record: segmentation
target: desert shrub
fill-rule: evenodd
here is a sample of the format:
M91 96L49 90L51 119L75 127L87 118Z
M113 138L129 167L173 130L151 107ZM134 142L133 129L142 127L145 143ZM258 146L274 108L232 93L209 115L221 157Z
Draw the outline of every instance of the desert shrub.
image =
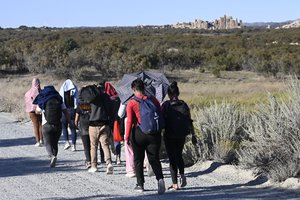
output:
M234 161L236 157L235 151L238 147L241 140L244 135L244 114L237 105L228 103L224 101L222 103L218 103L214 102L208 107L203 108L196 111L195 116L196 118L195 123L195 127L200 130L201 138L200 143L201 155L202 159L216 160L216 161L224 163L229 163Z
M271 179L275 181L283 181L290 177L296 176L300 171L300 161L299 157L300 153L300 85L298 80L294 79L289 81L287 88L287 96L282 95L282 96L276 98L270 95L268 104L264 104L260 105L257 111L253 113L247 122L247 127L246 131L249 135L249 139L242 142L241 148L238 152L238 158L241 165L247 168L256 168L258 172L265 174Z
M185 165L186 166L190 166L194 164L199 160L200 156L200 149L198 145L193 145L191 141L191 135L188 135L186 138L186 142L184 146L183 153L183 157Z

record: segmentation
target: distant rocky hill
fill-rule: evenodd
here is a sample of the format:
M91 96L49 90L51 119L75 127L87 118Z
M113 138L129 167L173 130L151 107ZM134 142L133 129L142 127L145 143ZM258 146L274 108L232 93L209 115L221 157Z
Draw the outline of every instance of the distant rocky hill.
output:
M296 19L298 20L292 20L281 22L260 22L248 23L244 23L244 27L248 27L263 28L285 28L283 29L292 28L300 28L300 19Z
M282 28L299 28L300 26L300 19L298 19L296 20L291 22L291 23L283 25Z
M288 20L290 21L278 22L257 22L249 23L245 22L244 25L245 27L249 27L264 28L274 28L281 27L285 25L289 24L293 22L292 20Z

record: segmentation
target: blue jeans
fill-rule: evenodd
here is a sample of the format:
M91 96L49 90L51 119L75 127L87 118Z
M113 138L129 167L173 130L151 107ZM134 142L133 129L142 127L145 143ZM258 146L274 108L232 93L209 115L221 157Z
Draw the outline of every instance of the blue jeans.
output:
M115 140L114 144L116 152L116 155L119 157L121 157L121 143L120 142L116 142Z
M73 128L71 128L71 134L72 144L76 145L77 134L74 121L75 121L75 109L73 108L67 108L67 111L71 119L71 122L73 126ZM64 115L63 113L61 121L62 125L62 128L63 136L66 142L70 141L69 140L68 129L68 124L67 120Z

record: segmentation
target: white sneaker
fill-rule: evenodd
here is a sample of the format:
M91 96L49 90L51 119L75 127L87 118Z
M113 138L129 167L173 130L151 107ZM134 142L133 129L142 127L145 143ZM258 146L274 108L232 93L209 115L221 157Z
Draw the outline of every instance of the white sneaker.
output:
M71 145L71 151L74 151L72 152L76 151L76 145Z
M33 146L37 147L41 147L42 146L40 142L38 142Z
M44 144L44 141L42 139L38 142L42 145Z
M122 164L121 163L120 157L117 156L116 160L116 164L118 165Z
M111 163L110 162L107 166L106 174L113 174L113 167Z
M70 148L71 146L69 142L66 142L64 148L64 150L66 150Z
M159 195L165 193L166 188L165 187L165 183L163 179L160 179L158 182L158 193Z
M136 176L136 174L134 173L126 173L126 175L125 176L129 178L137 177Z
M99 170L95 167L92 167L88 169L88 172L94 173L98 171Z
M57 159L57 157L55 156L51 156L50 165L50 167L55 167Z

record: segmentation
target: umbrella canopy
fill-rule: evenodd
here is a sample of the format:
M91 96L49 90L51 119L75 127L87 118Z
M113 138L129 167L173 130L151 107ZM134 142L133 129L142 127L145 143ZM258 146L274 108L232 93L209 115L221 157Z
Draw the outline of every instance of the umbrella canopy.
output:
M129 99L133 96L133 93L131 88L131 84L134 80L139 79L143 80L143 81L145 85L145 91L146 95L154 95L161 104L163 100L167 93L167 89L169 85L169 82L165 75L161 73L156 72L144 71L141 72L129 74L125 74L122 78L117 84L116 90L121 100L121 103L126 104Z

